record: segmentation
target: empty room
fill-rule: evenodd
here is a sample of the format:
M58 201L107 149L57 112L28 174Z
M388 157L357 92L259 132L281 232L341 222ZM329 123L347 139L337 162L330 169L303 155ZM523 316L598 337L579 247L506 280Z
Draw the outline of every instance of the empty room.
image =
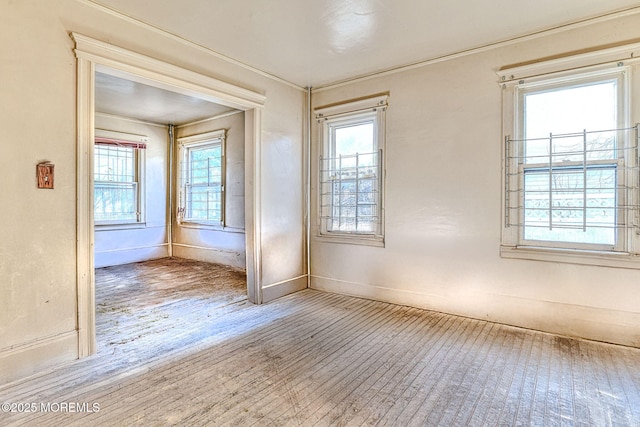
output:
M640 424L640 6L631 0L424 2L369 0L315 2L287 0L236 2L212 0L0 0L0 91L3 137L0 176L2 238L0 253L0 425L383 425L396 426L591 425L632 426Z

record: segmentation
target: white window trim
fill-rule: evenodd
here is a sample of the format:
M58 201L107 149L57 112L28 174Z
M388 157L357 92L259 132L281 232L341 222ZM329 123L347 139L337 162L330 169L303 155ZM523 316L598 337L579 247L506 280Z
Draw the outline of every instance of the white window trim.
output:
M146 149L134 149L134 161L135 173L137 180L137 217L135 221L127 220L118 220L96 221L94 223L95 231L102 231L126 229L146 228L146 181L145 177L146 153ZM95 129L95 137L106 138L136 143L142 143L146 144L149 140L148 136L104 129Z
M205 228L221 230L225 228L225 221L226 193L225 189L226 171L226 129L221 129L215 131L199 134L178 138L180 166L179 164L179 184L177 187L178 213L176 216L178 225L189 228ZM188 162L187 156L190 149L211 144L221 144L221 164L221 218L219 222L188 219L183 219L183 213L186 208L186 192L184 186L186 179L186 175L188 170L186 166Z
M530 246L518 246L519 238L519 227L507 227L505 223L507 210L505 193L506 187L506 140L509 135L518 135L518 87L527 85L532 88L536 83L543 84L550 81L572 80L579 75L600 75L608 73L615 73L614 69L624 70L627 79L634 72L633 80L639 80L640 69L631 70L631 68L640 68L640 43L623 46L568 57L500 70L498 75L503 94L503 132L502 157L503 161L502 186L502 208L501 212L502 232L500 255L504 258L509 258L626 268L640 269L640 236L637 229L625 231L625 252L617 252L602 250L576 249ZM626 92L624 109L626 116L619 127L627 127L632 123L639 123L638 107L634 108L630 103L633 98L637 103L638 97L632 90L638 91L637 87L633 88L632 81L625 81ZM637 206L638 195L636 190L630 202Z
M348 119L352 117L356 120L360 117L375 117L375 127L377 147L379 153L379 168L380 172L379 187L379 213L380 223L378 232L374 234L359 233L355 232L326 231L323 225L321 204L320 173L318 173L317 216L317 227L315 239L319 241L384 247L385 223L385 176L386 130L385 126L386 120L386 110L388 103L388 94L382 94L371 97L320 107L314 110L315 116L318 125L318 160L322 156L327 157L330 149L329 144L329 126L335 121Z

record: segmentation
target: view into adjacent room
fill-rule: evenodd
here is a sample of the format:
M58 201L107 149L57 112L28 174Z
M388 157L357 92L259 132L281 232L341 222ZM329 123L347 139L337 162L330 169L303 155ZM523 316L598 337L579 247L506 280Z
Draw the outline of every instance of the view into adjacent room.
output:
M207 337L207 318L220 316L229 305L246 303L244 212L244 112L190 96L143 84L131 75L102 67L95 73L95 124L94 183L96 331L98 355L111 359L109 365L147 360L155 355L182 348Z

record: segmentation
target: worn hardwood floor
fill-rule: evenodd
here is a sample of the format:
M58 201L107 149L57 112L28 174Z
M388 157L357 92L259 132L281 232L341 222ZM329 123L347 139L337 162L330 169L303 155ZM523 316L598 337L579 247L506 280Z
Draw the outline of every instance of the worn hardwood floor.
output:
M165 260L97 271L100 284L108 283L110 302L97 296L100 345L99 354L0 390L0 402L53 403L48 412L39 411L30 414L0 413L0 424L45 426L212 425L262 426L365 425L404 426L512 426L517 425L640 426L640 349L590 342L390 304L306 290L257 307L244 300L244 284L235 272L218 273L214 266L180 260ZM233 291L223 286L218 294L204 283L219 274L243 284ZM58 409L69 403L84 410L72 413ZM143 281L138 270L151 271Z

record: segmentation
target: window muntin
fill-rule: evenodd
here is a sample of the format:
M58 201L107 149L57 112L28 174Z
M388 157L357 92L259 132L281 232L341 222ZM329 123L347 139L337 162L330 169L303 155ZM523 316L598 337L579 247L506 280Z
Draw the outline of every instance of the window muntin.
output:
M106 145L96 144L94 154L94 219L96 224L127 223L132 223L140 221L139 202L139 183L137 161L138 156L137 149L130 146Z
M224 130L180 139L181 154L181 174L179 218L181 222L210 225L224 225Z
M636 164L632 154L636 145L634 130L625 128L627 115L624 71L618 71L536 82L516 88L516 100L517 138L507 138L507 226L518 226L518 245L529 246L620 251L627 251L625 233L633 216L628 212L635 186L630 177L629 167Z
M381 159L378 140L377 116L374 112L326 120L325 127L327 135L325 153L321 160L321 234L351 234L376 236L381 234Z

